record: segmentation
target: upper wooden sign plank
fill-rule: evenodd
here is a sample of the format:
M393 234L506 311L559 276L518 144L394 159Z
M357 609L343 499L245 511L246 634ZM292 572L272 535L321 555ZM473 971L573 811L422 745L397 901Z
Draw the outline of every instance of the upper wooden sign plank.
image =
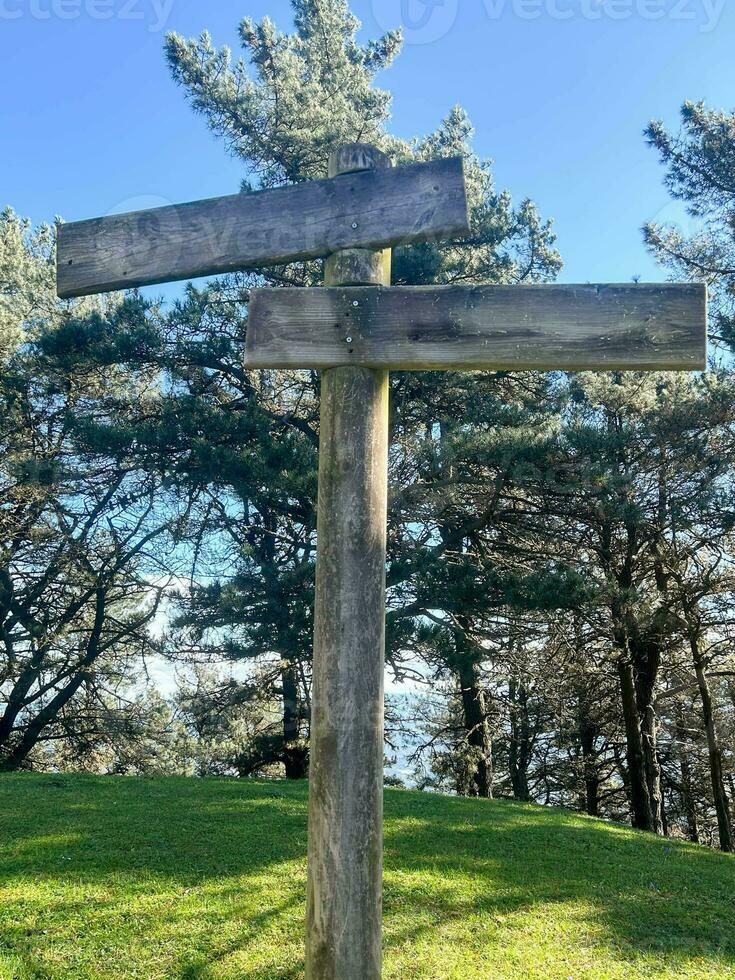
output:
M469 231L462 158L450 158L402 167L368 170L256 193L236 195L58 225L57 290L61 298L316 258L349 247L379 248L397 244L463 236Z
M348 364L398 370L487 369L510 370L697 370L706 367L706 288L703 284L668 284L393 287L258 289L251 293L248 322L246 364L253 368L326 368Z

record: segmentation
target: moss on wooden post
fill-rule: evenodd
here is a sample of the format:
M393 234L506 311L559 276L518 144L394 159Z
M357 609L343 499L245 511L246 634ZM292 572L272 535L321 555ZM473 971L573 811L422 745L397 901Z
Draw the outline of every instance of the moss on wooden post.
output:
M377 980L381 973L383 751L383 700L388 421L388 371L339 366L322 374L317 557L310 766L307 943L306 974L308 980ZM353 249L331 255L325 262L326 285L388 285L390 281L390 252ZM391 165L385 155L371 147L355 144L338 148L331 156L329 175ZM345 344L351 334L345 326Z

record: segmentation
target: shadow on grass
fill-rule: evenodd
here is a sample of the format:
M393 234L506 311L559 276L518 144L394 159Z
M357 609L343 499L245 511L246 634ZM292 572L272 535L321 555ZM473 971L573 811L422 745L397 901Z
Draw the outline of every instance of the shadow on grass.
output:
M454 920L466 922L478 916L499 926L484 937L488 945L502 943L524 913L534 911L551 923L564 904L573 912L573 922L595 942L612 944L623 960L649 954L681 971L692 959L711 961L716 976L735 976L735 858L703 848L656 837L565 811L507 803L399 793L390 795L390 816L385 839L385 905L387 921L402 909L410 909L413 922L393 932L387 946L409 943Z
M150 972L138 961L135 975L207 980L223 975L294 980L302 974L307 785L229 780L143 779L27 776L0 777L0 885L19 891L11 914L0 918L0 944L25 963L28 976L124 976L116 972L46 972L44 951L53 945L57 957L74 957L74 942L95 944L145 959L152 948L165 950L164 972ZM565 905L574 910L573 923L619 951L621 961L650 953L680 970L695 956L711 964L714 977L735 963L735 859L691 845L682 845L557 810L389 790L386 794L386 952L392 952L466 922L483 922L483 944L501 944L525 912L551 916ZM42 881L39 894L24 886ZM264 934L272 945L262 949Z
M240 952L256 949L265 932L300 931L306 892L302 868L306 845L306 787L233 780L143 779L10 775L0 777L0 945L23 964L22 977L122 976L110 961L109 972L97 972L112 948L140 976L175 976L187 980L202 980L216 975L217 966ZM157 947L166 951L167 971L141 965ZM72 961L79 954L85 967L48 970L48 959Z
M184 886L200 883L208 878L262 872L270 865L301 857L306 845L306 799L303 789L264 782L212 780L65 777L37 778L26 776L0 776L0 870L4 877L14 872L94 879L103 871L141 872L170 879ZM20 793L11 792L10 782L17 782Z

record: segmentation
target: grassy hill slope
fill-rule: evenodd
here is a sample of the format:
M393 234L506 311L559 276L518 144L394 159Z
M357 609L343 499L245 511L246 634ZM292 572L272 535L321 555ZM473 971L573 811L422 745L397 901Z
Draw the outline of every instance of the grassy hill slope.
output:
M302 975L307 785L264 782L2 774L0 778L0 978L117 978L204 980L219 978L296 978ZM558 810L400 791L386 792L385 917L385 978L574 978L735 978L735 859L692 845L675 843Z

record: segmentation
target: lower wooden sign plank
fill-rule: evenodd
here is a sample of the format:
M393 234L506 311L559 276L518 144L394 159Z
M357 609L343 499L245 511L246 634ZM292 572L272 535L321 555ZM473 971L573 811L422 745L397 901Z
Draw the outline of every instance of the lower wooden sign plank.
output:
M706 367L706 287L702 284L629 284L599 285L539 285L258 289L251 292L248 323L246 365L253 368L326 368L344 365L359 365L396 370L619 370L698 370Z

